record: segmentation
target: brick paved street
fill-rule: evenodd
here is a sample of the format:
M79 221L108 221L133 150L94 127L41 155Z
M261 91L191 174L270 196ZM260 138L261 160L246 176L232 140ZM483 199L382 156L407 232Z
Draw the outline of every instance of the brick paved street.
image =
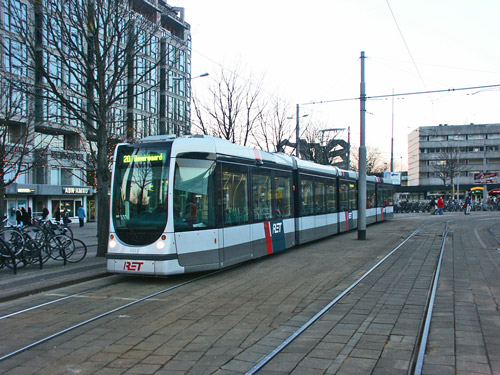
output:
M284 253L248 263L190 283L109 315L0 362L0 374L242 374L248 370L381 259L422 223L426 223L422 232L394 254L356 288L258 372L264 374L407 374L421 322L426 296L442 240L440 235L447 220L452 220L450 236L445 247L442 269L423 374L500 374L500 314L498 306L500 295L500 248L488 231L500 218L500 213L478 213L469 216L449 213L441 217L418 214L397 215L394 221L367 227L367 241L358 241L356 231L298 247ZM92 288L81 295L1 320L0 355L4 355L65 328L142 297L201 275L201 274L163 278L130 278L114 276L0 303L0 316L76 292ZM6 273L1 273L0 282L7 286ZM493 229L500 234L500 225Z

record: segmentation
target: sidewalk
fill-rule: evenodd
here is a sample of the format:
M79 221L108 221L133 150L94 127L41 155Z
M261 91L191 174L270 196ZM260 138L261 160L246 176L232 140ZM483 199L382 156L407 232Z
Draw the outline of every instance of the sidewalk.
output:
M107 275L106 266L106 259L103 257L96 258L97 246L97 222L85 223L84 228L80 228L77 223L72 223L71 228L73 232L74 238L83 241L87 246L88 250L87 255L81 262L73 264L68 263L64 266L62 261L50 260L40 269L38 264L34 265L30 265L18 270L15 276L13 270L6 268L0 269L0 302L7 300L48 290L53 289L79 281L101 277Z

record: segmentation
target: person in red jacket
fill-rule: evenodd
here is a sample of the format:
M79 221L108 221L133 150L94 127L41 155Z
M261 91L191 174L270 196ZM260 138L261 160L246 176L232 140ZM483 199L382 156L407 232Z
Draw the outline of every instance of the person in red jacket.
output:
M444 214L443 210L444 206L444 203L442 197L439 197L438 201L437 202L437 207L438 207L436 215L437 214L442 215Z

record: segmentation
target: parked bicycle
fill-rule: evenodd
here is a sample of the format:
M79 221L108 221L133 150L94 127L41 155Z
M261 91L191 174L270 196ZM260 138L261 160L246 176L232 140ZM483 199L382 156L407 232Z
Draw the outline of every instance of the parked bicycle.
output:
M34 226L9 226L6 218L3 223L4 228L0 230L0 268L7 267L13 269L15 274L18 269L30 264L38 263L41 266L50 259L66 262L75 263L81 261L87 255L87 246L81 241L72 237L73 234L70 228L61 226L48 221L37 220Z

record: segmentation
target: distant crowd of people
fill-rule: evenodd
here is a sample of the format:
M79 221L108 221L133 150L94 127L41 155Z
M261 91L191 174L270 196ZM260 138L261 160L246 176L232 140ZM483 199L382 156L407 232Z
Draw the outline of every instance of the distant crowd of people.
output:
M19 226L25 226L34 224L34 221L31 208L29 206L27 211L24 207L19 207L15 213L16 221ZM72 222L70 218L70 211L65 208L61 211L59 207L54 211L54 220L59 224L61 223L65 226ZM80 227L83 227L84 225L86 215L85 210L81 205L77 211L77 216L79 220ZM44 220L48 219L50 213L48 209L44 206L42 210L42 219Z

